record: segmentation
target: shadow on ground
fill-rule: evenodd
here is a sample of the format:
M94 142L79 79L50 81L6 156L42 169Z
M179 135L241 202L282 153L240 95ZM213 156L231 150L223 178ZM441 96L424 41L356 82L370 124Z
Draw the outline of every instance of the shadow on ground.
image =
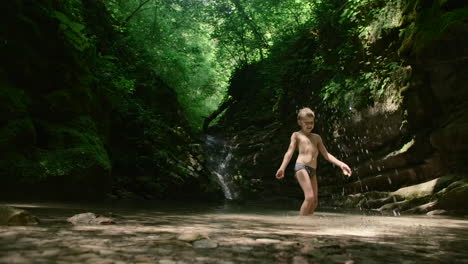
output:
M15 205L28 210L43 220L40 225L22 227L0 226L0 263L219 263L408 263L468 263L468 221L463 219L435 217L398 217L370 216L321 212L309 217L288 216L294 212L258 210L257 214L251 213L232 212L220 208L201 210L174 209L166 210L136 208L114 209L110 213L108 208L93 208L66 206L28 205ZM101 226L74 226L67 223L65 219L75 214L89 211L113 216L117 224ZM195 246L195 242L189 242L179 239L181 234L194 233L201 235L199 239L212 242L202 246Z

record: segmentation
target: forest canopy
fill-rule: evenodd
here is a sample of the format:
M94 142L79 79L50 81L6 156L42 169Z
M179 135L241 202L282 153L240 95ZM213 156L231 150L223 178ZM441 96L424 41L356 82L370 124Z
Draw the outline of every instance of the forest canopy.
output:
M237 68L267 58L273 46L284 37L293 35L311 20L313 9L313 2L305 0L199 0L111 0L105 2L108 9L117 22L115 28L121 31L128 31L133 41L145 54L141 56L166 83L175 88L179 101L184 107L185 114L194 127L200 127L204 118L214 111L226 96L227 86L232 73Z

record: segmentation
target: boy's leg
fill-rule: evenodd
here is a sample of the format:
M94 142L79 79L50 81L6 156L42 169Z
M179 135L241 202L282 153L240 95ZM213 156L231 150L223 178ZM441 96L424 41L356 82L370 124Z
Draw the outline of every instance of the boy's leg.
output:
M296 172L296 177L304 193L304 201L302 204L300 211L300 215L303 216L310 214L312 210L313 202L315 198L315 194L313 190L311 180L309 176L309 175L305 169L301 169Z
M317 176L313 175L315 176L310 177L311 185L312 186L313 198L312 205L308 213L311 214L314 212L318 205L318 189L317 180Z

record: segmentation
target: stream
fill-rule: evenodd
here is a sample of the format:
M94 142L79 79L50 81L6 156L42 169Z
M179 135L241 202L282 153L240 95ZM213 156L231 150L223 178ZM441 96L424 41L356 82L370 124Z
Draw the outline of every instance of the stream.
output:
M433 216L383 216L360 212L319 211L312 216L302 217L297 216L296 205L289 202L249 203L242 204L230 203L219 204L170 202L118 202L97 204L55 203L5 203L26 210L40 218L41 224L33 226L0 226L0 263L159 263L163 264L184 263L347 263L468 263L468 220L464 218ZM72 216L86 211L113 217L115 225L91 225L75 226L65 221ZM180 236L188 234L198 237L190 241Z

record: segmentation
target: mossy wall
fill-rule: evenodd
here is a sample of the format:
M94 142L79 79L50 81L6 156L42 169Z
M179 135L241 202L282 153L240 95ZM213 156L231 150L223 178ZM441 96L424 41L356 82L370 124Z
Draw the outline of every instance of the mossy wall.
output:
M400 180L405 184L415 184L410 178L422 181L442 176L446 173L466 171L461 161L467 155L466 144L460 135L465 134L466 92L466 51L466 5L458 1L431 1L401 0L383 1L374 0L370 1L327 1L317 12L317 22L313 22L301 34L286 37L284 41L273 50L270 58L255 65L250 65L237 71L229 88L230 94L238 100L228 109L212 131L227 131L226 136L234 146L238 144L238 160L243 182L260 182L265 196L274 195L293 195L299 198L301 194L292 176L292 168L288 169L285 182L279 183L273 178L288 146L291 133L297 129L296 114L299 108L307 106L317 111L315 132L321 134L330 152L353 167L357 172L349 181L341 176L339 170L319 160L319 183L322 188L321 194L326 196L327 192L339 195L345 191L344 187L363 177L394 174L398 171L402 171ZM406 155L382 163L389 167L371 167L375 163L386 158L412 140L417 142ZM389 183L385 188L395 190L402 186ZM415 171L403 171L410 168Z
M107 12L102 2L89 0L73 1L40 0L35 2L16 0L7 5L1 18L0 113L0 146L3 152L0 159L1 199L25 198L46 199L93 199L106 197L123 198L156 198L186 196L217 196L220 192L203 167L203 156L200 150L189 146L189 142L197 141L181 115L175 92L155 75L144 56L132 43L132 39L123 32L116 30L117 24ZM171 161L180 161L182 169L174 170Z

